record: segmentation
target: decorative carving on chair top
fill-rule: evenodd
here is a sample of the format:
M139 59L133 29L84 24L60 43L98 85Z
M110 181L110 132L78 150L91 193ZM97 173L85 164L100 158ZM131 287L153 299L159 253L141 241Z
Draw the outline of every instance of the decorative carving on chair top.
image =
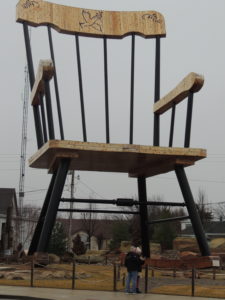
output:
M157 13L147 14L149 13L145 14L142 16L142 19L149 19L156 23L161 23L162 22L161 19L158 18L156 14Z
M49 25L58 31L63 33L74 34L78 33L84 35L99 37L106 36L116 38L121 38L135 32L135 33L144 37L154 37L158 36L165 37L166 35L164 17L159 13L155 11L111 11L95 10L84 8L79 8L56 4L42 0L19 0L17 7L17 12L16 17L17 21L23 23L25 22L32 26L40 26L48 24Z
M26 0L26 2L22 4L22 7L26 9L32 7L36 7L34 6L39 7L39 3L37 1L33 0Z
M102 27L103 23L102 18L103 13L102 11L96 12L96 14L92 16L90 12L91 11L84 10L83 8L82 12L83 20L85 22L81 22L79 23L81 28L83 29L85 27L90 27L98 31L102 32Z

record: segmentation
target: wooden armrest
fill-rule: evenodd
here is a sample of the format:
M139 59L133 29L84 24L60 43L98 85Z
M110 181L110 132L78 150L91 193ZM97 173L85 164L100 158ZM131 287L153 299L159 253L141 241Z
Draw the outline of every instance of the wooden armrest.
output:
M39 105L39 93L44 93L44 80L49 80L53 77L54 73L54 68L52 60L40 60L36 77L35 82L32 89L31 94L31 103L34 107L34 105Z
M158 101L154 104L153 109L154 113L161 114L168 110L169 109L174 105L172 104L177 104L186 98L190 92L194 93L199 91L202 87L204 83L204 78L203 76L193 72L187 75L176 87L165 96Z

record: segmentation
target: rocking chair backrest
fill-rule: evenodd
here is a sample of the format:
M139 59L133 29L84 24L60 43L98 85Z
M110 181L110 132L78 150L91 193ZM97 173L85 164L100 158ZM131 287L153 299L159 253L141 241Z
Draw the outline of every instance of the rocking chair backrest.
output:
M160 13L153 11L125 12L113 11L105 11L76 8L55 4L41 0L20 0L17 6L17 21L23 23L26 48L31 89L33 89L32 94L32 99L38 148L39 148L49 139L65 139L58 84L57 73L57 63L55 58L51 28L53 28L57 31L66 34L75 36L77 66L78 72L78 82L80 97L81 116L82 122L83 141L88 141L85 109L83 77L79 39L79 36L84 36L102 38L103 42L103 60L104 68L102 71L104 75L105 113L105 129L106 135L105 142L110 144L109 99L108 64L108 56L107 43L108 39L120 39L131 34L131 63L130 96L129 121L129 143L133 145L134 115L134 81L135 49L135 36L138 35L145 38L154 38L156 47L155 62L154 103L160 99L160 38L166 36L164 18ZM35 26L46 26L47 28L51 58L52 62L46 61L40 63L38 72L39 82L35 83L35 79L32 54L28 29L28 25ZM55 94L60 137L56 137L54 120L57 118L53 115L49 82L52 76L54 80ZM161 112L154 111L154 121L153 146L159 146L159 120ZM173 108L171 119L171 126L169 142L171 148L173 141L173 132L175 112L175 106L169 104L169 107ZM190 136L185 139L185 147L189 147ZM45 94L45 104L42 98ZM179 94L178 99L184 97ZM195 83L195 72L193 77ZM188 91L185 96L189 95Z

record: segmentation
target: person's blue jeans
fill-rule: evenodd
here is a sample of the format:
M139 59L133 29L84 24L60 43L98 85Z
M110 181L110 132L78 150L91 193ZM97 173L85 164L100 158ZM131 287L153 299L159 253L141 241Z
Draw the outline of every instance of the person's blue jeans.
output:
M127 275L126 281L125 292L130 293L136 293L136 285L137 281L138 271L130 271L132 272L128 272Z

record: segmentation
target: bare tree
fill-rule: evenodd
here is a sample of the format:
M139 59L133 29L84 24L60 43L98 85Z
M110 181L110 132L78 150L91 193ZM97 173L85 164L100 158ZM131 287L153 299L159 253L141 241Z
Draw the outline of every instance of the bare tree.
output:
M94 212L96 207L97 206L91 203L88 206L88 208L89 212L85 212L81 213L82 223L84 231L87 233L88 239L88 243L87 248L90 249L91 245L91 237L96 235L99 224L98 223L97 217L97 213Z
M37 222L40 213L40 209L41 208L30 205L27 205L23 207L23 214L22 219L23 227L23 247L30 241L33 235Z
M202 222L203 226L208 222L210 222L213 218L213 214L211 210L207 207L207 197L205 191L199 189L198 193L198 197L196 203L197 209Z
M225 202L220 202L222 203L216 203L218 204L214 205L213 211L216 218L219 219L220 223L221 222L225 221Z

